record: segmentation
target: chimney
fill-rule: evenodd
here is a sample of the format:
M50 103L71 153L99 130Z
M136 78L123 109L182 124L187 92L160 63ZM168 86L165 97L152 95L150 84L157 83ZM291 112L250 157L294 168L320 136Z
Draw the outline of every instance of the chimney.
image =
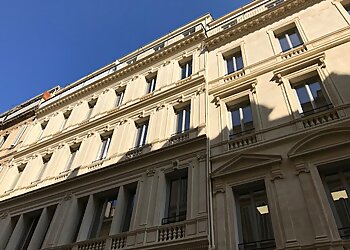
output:
M48 91L44 92L42 97L45 101L51 98L52 96L53 95L49 92Z

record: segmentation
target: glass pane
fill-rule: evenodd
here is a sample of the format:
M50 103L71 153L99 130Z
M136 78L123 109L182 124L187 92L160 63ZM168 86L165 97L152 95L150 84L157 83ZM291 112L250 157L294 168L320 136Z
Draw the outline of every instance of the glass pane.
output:
M183 116L183 110L179 110L177 114L177 128L176 132L182 132Z
M302 44L302 41L297 31L295 30L293 30L293 31L289 33L289 37L292 44L293 48L298 46Z
M176 180L172 180L170 184L170 191L169 204L168 213L168 217L174 217L176 216L178 199L179 195L179 181L177 178Z
M137 139L136 146L141 146L142 140L142 126L139 126L137 130Z
M182 179L181 177L180 195L179 213L180 218L179 219L179 220L183 220L186 218L187 204L187 177L183 177Z
M273 233L271 220L268 208L268 204L265 190L259 190L254 193L255 209L255 213L257 222L257 226L258 236L257 240L261 241L262 240L266 240L273 239L274 237Z
M327 102L322 90L319 82L315 82L311 84L309 84L309 87L315 102L317 108L323 107L327 105Z
M241 124L239 110L236 109L231 111L232 125L233 132L234 134L237 133L241 132Z
M251 242L255 241L253 228L253 224L251 212L253 208L252 206L250 197L247 195L239 195L240 215L242 231L243 243Z
M253 122L252 113L250 105L243 107L243 112L244 126L244 130L250 130L254 128Z
M185 64L181 66L182 73L181 74L181 79L183 79L187 77L186 72L186 64Z
M233 61L232 57L226 59L227 67L227 73L229 74L233 72L234 72Z
M238 53L235 58L236 58L236 64L237 70L239 70L243 68L243 60L241 54L242 53Z
M190 112L189 108L186 109L185 122L185 130L189 130L190 128Z
M302 108L303 112L307 112L308 111L313 110L313 108L310 100L306 89L305 86L301 86L296 88L295 88L297 92L297 97L298 95L299 102Z
M191 60L188 64L188 75L187 76L193 75L192 74L192 62Z
M142 145L145 145L146 143L147 134L148 130L148 123L147 123L143 125L144 129L142 141Z
M280 45L283 52L284 52L291 49L285 36L284 34L283 36L282 36L278 38L279 40Z

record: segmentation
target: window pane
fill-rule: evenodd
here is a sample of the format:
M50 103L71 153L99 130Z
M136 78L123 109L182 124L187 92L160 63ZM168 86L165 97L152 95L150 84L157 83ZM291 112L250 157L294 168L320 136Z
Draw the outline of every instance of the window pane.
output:
M266 240L273 239L274 237L273 233L271 220L269 212L268 207L267 199L265 190L260 190L254 193L255 207L255 212L257 221L258 237L259 240Z
M250 130L254 128L253 123L253 121L251 109L250 105L243 107L243 112L244 126L244 130Z
M285 36L284 34L283 36L282 36L278 38L279 40L280 45L283 52L284 52L291 49Z
M187 77L186 72L186 64L185 64L181 66L182 72L181 79L183 79Z
M242 195L239 197L240 213L241 222L242 230L243 243L251 242L255 241L253 229L252 212L252 206L250 198L248 195Z
M177 114L177 132L181 132L182 131L183 117L183 110L179 110Z
M293 48L298 46L302 44L302 41L299 35L295 29L293 32L289 33L289 37L292 44Z
M307 112L308 111L313 110L313 108L306 89L305 86L302 86L295 88L296 90L300 105L301 105L303 112Z
M235 58L236 58L236 64L237 70L239 70L243 68L243 61L241 53L237 54Z
M229 74L233 72L234 72L233 61L231 56L230 58L228 58L226 59L227 69L227 73Z
M173 180L172 180L170 184L170 191L169 204L168 213L168 217L175 217L177 212L177 208L179 193L179 180L177 179Z
M189 108L186 108L186 112L184 113L186 113L185 122L185 130L189 130L190 128L190 112Z
M317 108L323 107L327 105L327 102L324 95L319 82L315 82L311 84L309 84L309 87L315 102Z
M188 64L188 72L187 76L193 75L192 74L192 62L191 60Z
M183 177L182 179L181 177L180 195L179 213L180 218L179 219L181 220L186 218L187 217L183 218L183 216L186 216L187 206L187 177Z
M234 134L237 133L241 132L241 126L240 115L239 110L236 109L231 111L232 125L233 132Z

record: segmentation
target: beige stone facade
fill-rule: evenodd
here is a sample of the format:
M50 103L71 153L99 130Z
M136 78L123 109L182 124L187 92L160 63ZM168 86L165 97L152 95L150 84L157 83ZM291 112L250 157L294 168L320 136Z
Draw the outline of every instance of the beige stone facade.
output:
M350 160L350 87L350 59L350 1L324 0L257 0L216 20L207 14L101 69L61 89L51 90L52 98L32 101L33 106L23 105L0 116L2 124L0 132L0 249L221 249L347 249L350 245ZM27 116L19 116L16 112L24 112Z

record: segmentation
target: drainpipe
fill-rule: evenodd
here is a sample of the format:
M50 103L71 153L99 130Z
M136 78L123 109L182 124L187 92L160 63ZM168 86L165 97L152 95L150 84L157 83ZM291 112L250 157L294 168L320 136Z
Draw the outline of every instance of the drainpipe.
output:
M204 61L205 69L205 111L206 133L207 137L206 146L206 151L207 149L206 155L207 177L207 190L208 196L207 203L209 219L208 224L209 233L208 237L209 245L209 249L211 250L215 249L214 227L213 212L213 198L211 175L210 150L209 124L209 98L208 71L208 51L209 50L205 49L205 63Z

